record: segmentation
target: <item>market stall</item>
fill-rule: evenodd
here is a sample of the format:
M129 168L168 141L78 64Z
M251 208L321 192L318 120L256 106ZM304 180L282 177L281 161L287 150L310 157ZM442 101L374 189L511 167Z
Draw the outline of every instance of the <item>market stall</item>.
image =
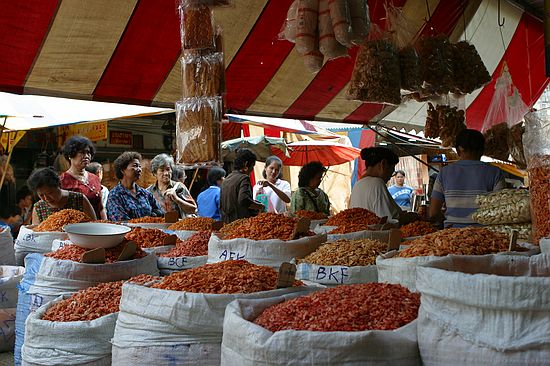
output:
M13 291L13 277L22 276L17 303L15 361L17 365L160 365L187 364L224 365L333 364L399 365L546 364L550 351L549 310L550 256L539 251L538 240L550 236L548 170L549 117L546 110L527 115L524 133L519 120L507 113L480 124L479 104L499 81L504 57L514 78L529 77L529 85L507 83L503 99L507 108L522 100L529 107L548 81L539 68L519 68L508 52L541 50L540 41L517 45L527 27L536 34L541 26L529 15L501 2L416 1L314 0L281 1L181 0L174 16L173 3L133 2L112 5L112 11L91 28L82 14L103 14L107 2L95 2L86 10L67 2L41 2L25 15L34 22L20 38L27 51L40 49L33 58L28 51L9 75L0 70L0 87L21 92L38 91L107 100L123 100L144 104L176 103L176 161L190 169L210 168L223 162L222 128L225 112L293 117L286 131L274 120L269 127L275 138L258 138L264 154L276 153L286 165L299 166L318 159L322 171L314 174L316 189L323 178L324 166L347 165L361 155L390 198L385 185L397 162L397 154L387 149L371 150L372 155L363 156L347 137L328 132L300 119L306 117L372 123L416 105L425 111L419 123L427 137L438 138L438 144L422 141L431 148L452 148L458 135L469 127L501 127L489 133L494 148L507 141L506 159L521 164L522 155L512 153L521 145L530 180L529 190L504 190L477 197L476 225L460 228L436 226L424 216L402 212L391 218L342 201L337 212L302 210L288 214L260 213L222 224L208 218L140 217L124 222L94 222L79 210L59 210L35 226L26 227L18 241L26 270L3 274ZM72 74L70 65L82 65L82 57L58 59L57 49L82 50L65 37L68 28L97 38L83 55L95 52L102 57L86 58L86 72ZM485 61L484 53L493 50L477 40L495 11L506 16L513 29L497 24L505 48ZM386 141L400 149L399 141L407 137L385 128ZM351 175L342 174L345 183L333 183L347 201ZM226 143L226 150L255 141L252 137ZM248 187L251 168L243 163L241 174ZM388 121L388 125L413 127L414 113L405 123ZM460 41L472 30L472 43ZM301 131L311 136L281 135ZM57 69L70 70L61 78ZM7 4L7 13L19 14ZM101 32L101 25L114 32Z

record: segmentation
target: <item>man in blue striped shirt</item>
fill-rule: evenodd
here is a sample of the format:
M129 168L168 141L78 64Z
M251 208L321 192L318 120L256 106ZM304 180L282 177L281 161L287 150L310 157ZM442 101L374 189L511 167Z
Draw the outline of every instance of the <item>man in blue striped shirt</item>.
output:
M456 228L470 226L476 224L471 217L473 212L479 207L475 202L476 196L505 188L505 180L502 171L495 167L479 161L484 152L485 140L482 134L475 130L467 129L458 134L455 146L459 157L458 161L442 169L435 182L432 194L430 208L430 218L439 216L444 202L446 206L445 219L445 227L451 225Z

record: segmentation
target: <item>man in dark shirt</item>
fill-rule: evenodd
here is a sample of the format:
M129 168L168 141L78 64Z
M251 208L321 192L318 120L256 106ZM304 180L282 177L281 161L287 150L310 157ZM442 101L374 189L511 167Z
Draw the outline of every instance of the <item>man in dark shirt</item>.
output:
M256 161L256 157L254 153L248 149L239 149L236 154L236 158L234 162L234 170L225 179L222 184L220 202L220 208L223 222L229 223L238 219L255 216L265 206L253 199L253 193L250 179L250 175L253 170Z

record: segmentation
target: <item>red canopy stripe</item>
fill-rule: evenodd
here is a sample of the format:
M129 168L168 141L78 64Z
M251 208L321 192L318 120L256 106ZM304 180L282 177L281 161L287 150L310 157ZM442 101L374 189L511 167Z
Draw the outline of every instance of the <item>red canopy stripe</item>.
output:
M458 22L462 18L466 6L469 0L446 0L439 2L428 23L426 23L419 36L430 36L434 34L444 34L449 35L452 33Z
M40 50L41 45L48 31L59 4L58 0L43 0L39 1L0 1L0 30L0 55L2 55L2 67L0 67L0 90L22 93L27 76Z
M227 107L236 112L243 112L249 107L265 88L293 48L293 43L278 40L278 34L285 19L287 11L293 0L279 0L268 2L262 13L245 41L226 70Z
M524 13L501 61L493 74L492 80L490 84L484 87L482 91L467 109L466 118L469 127L476 129L481 130L487 112L495 91L495 86L496 80L501 74L504 62L506 62L513 80L514 84L518 89L522 96L523 101L529 106L536 102L546 87L549 80L545 77L544 62L545 58L544 51L543 23L526 13Z
M284 115L290 117L295 118L314 119L319 112L332 101L335 96L343 89L350 80L357 52L357 46L349 51L350 58L340 58L326 63L313 80L294 103L288 108ZM370 3L370 15L372 22L384 28L385 9L383 1L378 0ZM399 7L403 6L407 0L394 0L393 4Z
M177 61L181 51L179 20L176 9L176 3L172 0L160 0L156 1L139 1L120 41L94 92L94 100L126 102L137 104L149 104Z

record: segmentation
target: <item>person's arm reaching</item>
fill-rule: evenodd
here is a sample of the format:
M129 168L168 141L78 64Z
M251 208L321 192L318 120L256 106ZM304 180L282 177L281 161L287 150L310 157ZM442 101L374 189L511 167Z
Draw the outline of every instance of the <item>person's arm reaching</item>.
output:
M253 200L252 195L252 189L250 181L248 177L242 180L239 187L238 198L238 203L241 207L245 207L249 209L258 210L263 210L264 206L260 203Z

